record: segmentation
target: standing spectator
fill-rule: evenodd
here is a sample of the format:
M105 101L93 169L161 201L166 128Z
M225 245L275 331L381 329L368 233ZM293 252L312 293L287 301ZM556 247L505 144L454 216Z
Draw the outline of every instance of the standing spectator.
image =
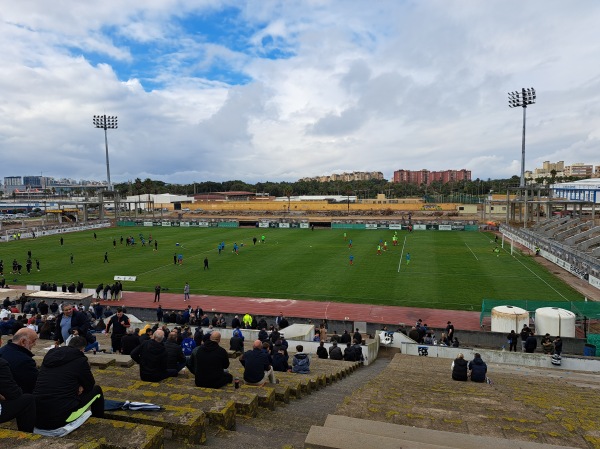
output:
M0 395L3 399L0 403L0 423L4 423L16 418L17 424L17 430L32 433L35 425L36 408L35 397L31 394L24 394L19 386L14 379L7 361L0 357Z
M518 343L519 334L517 334L514 330L510 330L512 331L507 335L507 340L509 344L509 352L513 351L516 352L517 343Z
M542 337L541 343L544 354L552 354L554 349L554 343L552 339L551 338L549 333L546 333L544 337Z
M160 304L159 304L156 310L156 313L158 322L163 322L164 312Z
M449 322L448 320L445 330L446 336L447 336L449 341L452 341L455 335L455 330L453 325L450 320Z
M470 375L471 381L476 382L486 382L487 366L482 359L479 353L474 353L474 359L468 363L468 370L470 371Z
M131 357L140 367L140 380L148 382L159 382L168 377L177 377L177 370L168 370L168 358L166 349L163 343L165 333L161 330L156 330L153 335L152 339L146 341L134 349L131 353Z
M324 342L322 341L321 341L318 348L317 349L317 354L318 358L322 359L326 359L328 358L328 354L327 350L324 346Z
M537 339L534 333L534 332L531 331L526 339L525 344L525 352L528 353L534 353L537 347Z
M194 349L187 364L188 369L195 375L195 383L197 387L212 388L216 389L233 382L233 377L228 371L229 363L229 358L226 350L219 345L221 338L221 334L217 331L213 331L210 335L209 340L202 345Z
M562 348L563 344L562 340L560 336L557 336L554 341L554 351L555 355L560 356L562 352Z
M468 364L464 357L463 353L459 353L457 357L453 362L451 367L452 369L452 379L459 381L468 381Z
M104 399L102 389L95 382L88 360L83 351L87 343L84 337L76 336L71 339L68 346L61 347L50 350L44 358L39 372L37 382L33 393L36 399L36 427L49 430L59 428L82 415L87 409L91 407L92 416L99 418L104 417Z
M107 335L110 331L111 326L112 328L111 343L113 352L117 353L121 351L121 341L122 337L126 334L127 330L130 326L130 321L126 314L124 315L122 307L117 307L116 312L108 321L106 328Z
M362 334L360 333L358 328L357 327L352 337L354 341L355 340L358 341L359 345L362 341Z
M522 347L522 351L525 352L525 349L526 341L530 334L530 328L526 325L528 324L524 324L522 330L520 331L520 335Z

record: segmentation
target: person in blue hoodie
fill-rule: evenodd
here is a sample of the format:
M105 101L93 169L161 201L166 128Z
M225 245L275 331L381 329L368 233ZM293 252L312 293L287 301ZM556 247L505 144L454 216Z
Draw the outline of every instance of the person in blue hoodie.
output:
M304 374L308 374L310 371L310 359L309 355L303 352L303 345L297 345L296 348L297 352L294 356L292 360L292 372L297 373Z
M470 377L471 381L478 382L482 382L482 383L486 381L487 367L486 363L482 359L480 353L475 353L473 360L469 362L468 367L470 373Z

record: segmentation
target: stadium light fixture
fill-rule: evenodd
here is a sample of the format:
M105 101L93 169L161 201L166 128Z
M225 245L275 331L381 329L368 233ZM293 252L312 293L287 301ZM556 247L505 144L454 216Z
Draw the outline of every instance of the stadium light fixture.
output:
M525 145L526 123L526 109L528 105L535 104L536 100L536 93L534 88L522 88L521 91L508 92L508 102L510 108L521 107L523 108L523 120L522 143L521 173L520 180L520 188L525 188L525 178L524 174L525 170Z
M105 138L106 159L107 173L108 190L113 192L113 188L110 177L109 155L108 150L107 129L118 129L118 120L117 116L97 115L93 115L93 125L97 128L104 130Z

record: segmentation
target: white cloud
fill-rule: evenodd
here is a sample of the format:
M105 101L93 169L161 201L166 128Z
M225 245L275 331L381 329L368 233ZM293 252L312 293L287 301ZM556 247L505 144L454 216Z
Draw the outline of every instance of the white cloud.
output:
M117 182L145 176L172 182L242 179L250 182L288 180L346 170L380 170L389 179L395 169L470 169L476 179L507 177L520 174L522 110L508 109L507 92L534 85L539 101L527 110L527 169L533 169L545 160L599 164L600 74L596 58L600 51L600 5L592 0L568 4L558 0L506 1L361 1L246 1L236 17L234 1L143 0L99 3L93 7L75 0L50 2L9 2L0 12L0 149L3 155L2 176L43 173L48 176L105 179L103 135L90 123L93 114L119 115L119 129L108 131L112 179Z

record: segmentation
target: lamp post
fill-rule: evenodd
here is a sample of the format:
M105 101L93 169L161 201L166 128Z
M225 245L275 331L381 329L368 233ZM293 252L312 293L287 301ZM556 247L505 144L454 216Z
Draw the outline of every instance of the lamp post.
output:
M111 183L110 176L109 155L108 150L107 129L118 129L118 121L117 116L95 115L93 117L93 123L96 128L104 129L105 137L106 158L107 174L108 190L113 192L113 187Z
M525 188L525 179L524 175L525 169L525 141L526 119L526 109L528 105L535 104L536 96L535 88L522 88L521 91L516 91L508 93L509 108L522 107L523 109L523 121L522 144L521 176L520 177L520 188Z

